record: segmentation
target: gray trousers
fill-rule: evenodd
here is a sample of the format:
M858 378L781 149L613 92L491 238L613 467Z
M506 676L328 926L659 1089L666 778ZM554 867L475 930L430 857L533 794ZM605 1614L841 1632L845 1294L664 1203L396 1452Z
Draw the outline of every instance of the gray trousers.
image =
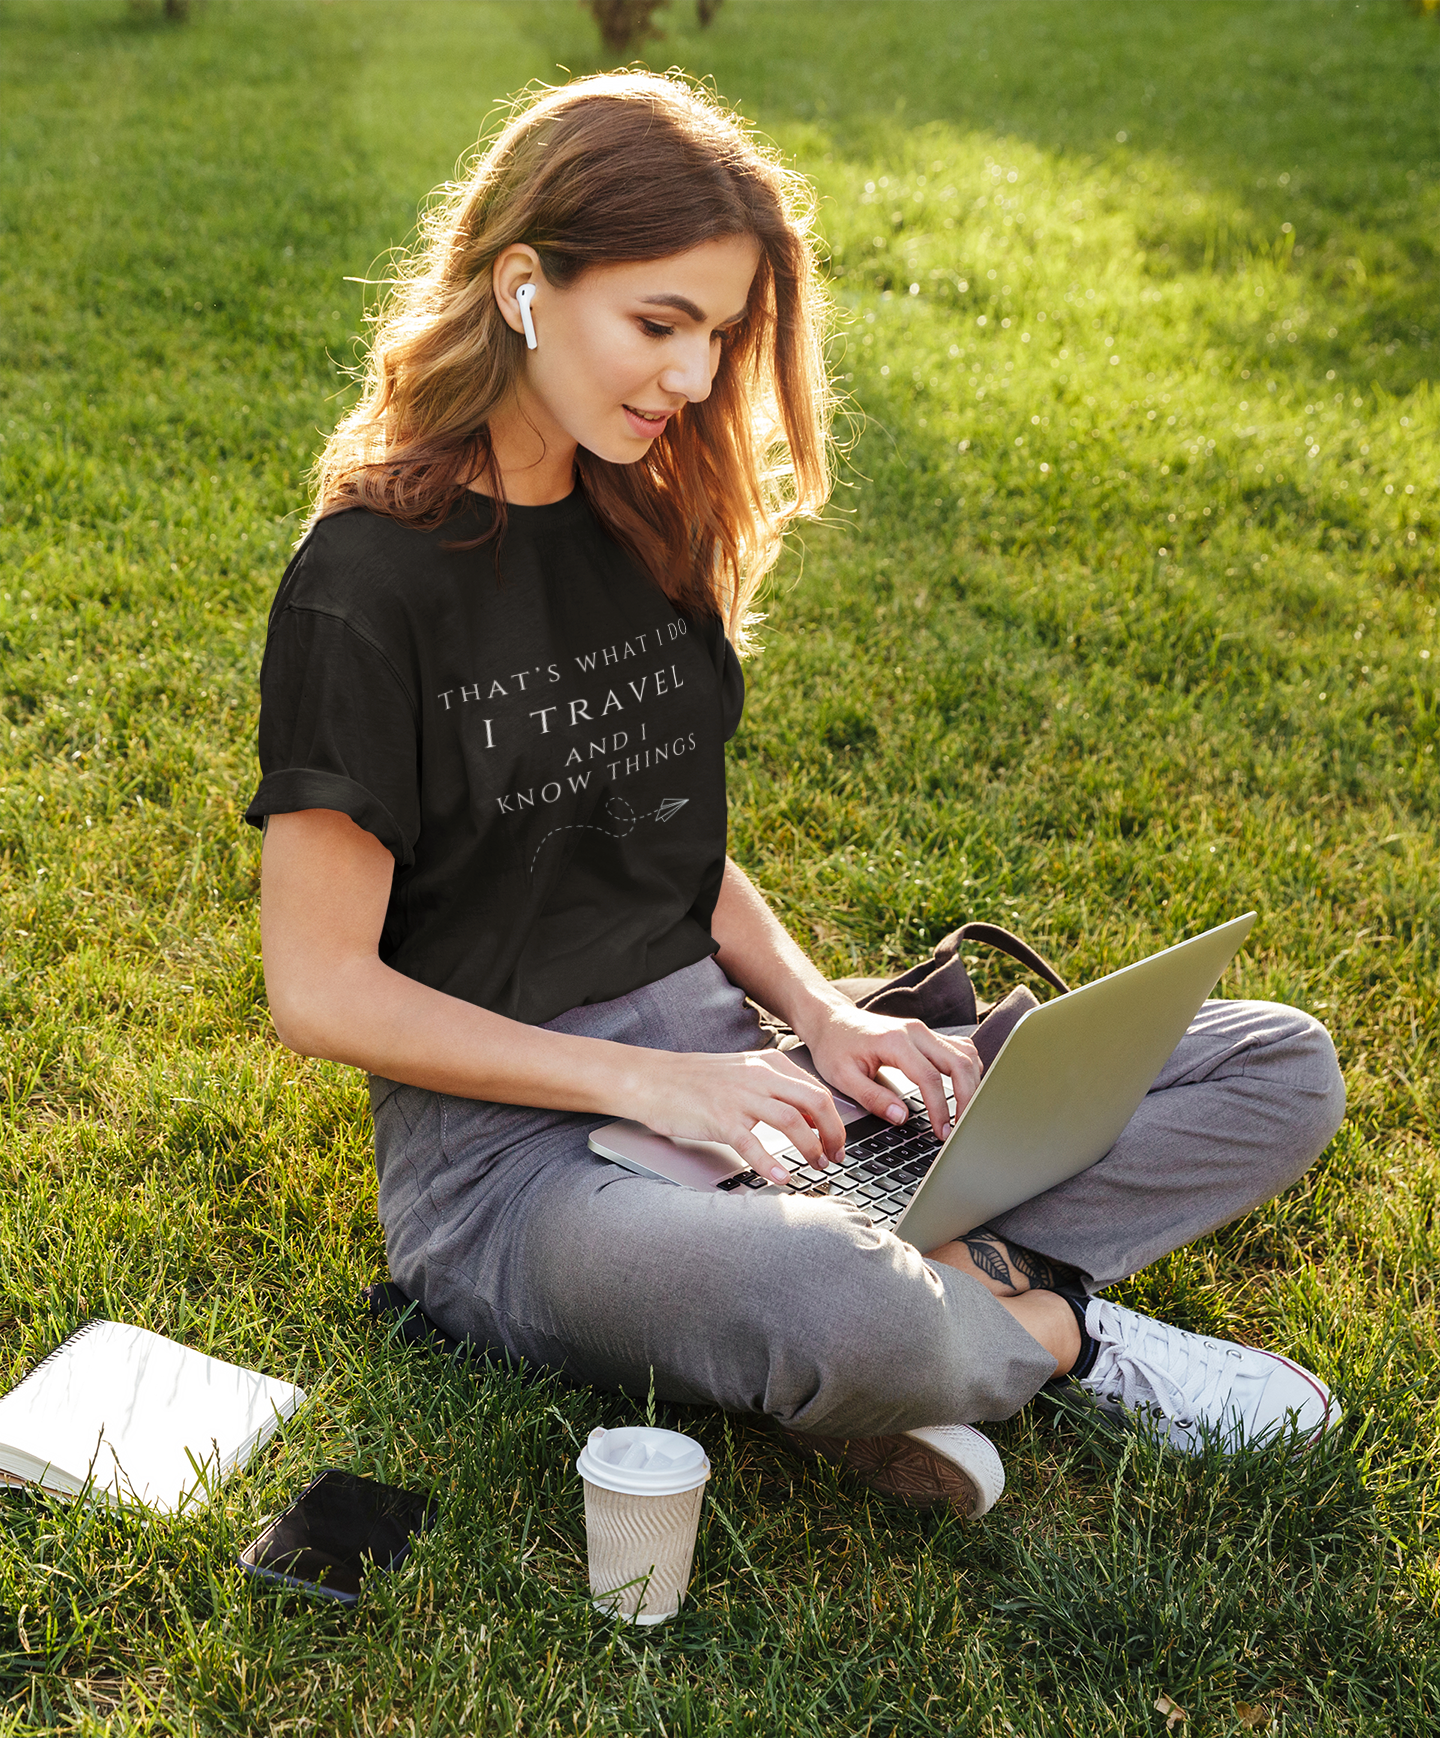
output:
M608 1389L659 1397L765 1415L800 1430L855 1436L1012 1416L1054 1372L1053 1360L977 1280L937 1264L840 1202L763 1192L705 1193L635 1176L589 1153L586 1136L609 1118L461 1100L372 1077L380 1208L392 1278L451 1334ZM1344 1114L1344 1088L1329 1035L1311 1016L1277 1004L1218 1000L1206 1003L1113 1149L1088 1170L1007 1213L994 1225L1006 1238L1078 1268L1098 1290L1269 1200L1301 1175L1327 1144ZM549 1024L555 1029L677 1052L758 1049L765 1041L742 995L710 959L611 1003L576 1009Z

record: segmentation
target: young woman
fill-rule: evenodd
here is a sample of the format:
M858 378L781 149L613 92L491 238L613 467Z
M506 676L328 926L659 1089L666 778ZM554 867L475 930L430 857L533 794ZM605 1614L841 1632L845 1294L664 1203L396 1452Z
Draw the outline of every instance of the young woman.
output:
M980 1064L968 1039L859 1009L815 970L726 851L723 745L740 720L746 607L793 517L816 512L828 490L822 312L806 189L705 96L673 80L630 75L581 80L532 101L441 206L375 331L362 397L324 449L313 522L279 588L263 667L260 786L246 818L263 826L262 933L271 1015L284 1043L368 1070L391 1275L446 1330L608 1388L767 1414L816 1451L845 1457L883 1487L982 1513L1004 1483L997 1456L972 1422L1004 1418L1061 1375L1114 1411L1150 1408L1177 1446L1323 1428L1338 1415L1324 1384L1287 1361L1152 1323L1090 1294L1266 1200L1304 1171L1339 1125L1344 1095L1329 1038L1308 1016L1269 1004L1209 1003L1110 1155L978 1235L924 1255L839 1203L779 1191L700 1193L637 1177L590 1154L587 1133L620 1114L669 1134L726 1141L765 1175L773 1165L752 1130L770 1123L820 1168L841 1153L844 1131L828 1093L767 1041L748 998L788 1020L835 1088L893 1122L909 1113L877 1071L888 1063L918 1083L935 1127L975 1090Z

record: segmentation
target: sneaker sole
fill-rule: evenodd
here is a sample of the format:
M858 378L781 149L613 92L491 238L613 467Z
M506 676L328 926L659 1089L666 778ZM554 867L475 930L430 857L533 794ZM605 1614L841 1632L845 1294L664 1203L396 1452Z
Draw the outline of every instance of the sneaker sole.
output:
M997 1454L988 1489L953 1459L934 1450L912 1436L901 1434L867 1438L846 1439L793 1432L782 1427L781 1433L789 1445L803 1456L845 1466L871 1487L917 1508L929 1508L945 1502L962 1518L977 1518L991 1508L1003 1485L1003 1471Z

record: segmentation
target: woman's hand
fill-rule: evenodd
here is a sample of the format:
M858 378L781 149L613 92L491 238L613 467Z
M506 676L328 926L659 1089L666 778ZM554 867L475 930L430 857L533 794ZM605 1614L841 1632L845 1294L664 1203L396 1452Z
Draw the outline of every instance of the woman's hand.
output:
M781 1052L775 1050L725 1054L636 1052L629 1114L660 1134L728 1143L762 1176L788 1182L789 1169L772 1158L753 1131L761 1121L782 1132L808 1163L820 1169L843 1153L844 1127L829 1091Z
M950 1116L942 1075L952 1080L958 1111L973 1095L982 1073L978 1055L969 1040L942 1037L917 1020L904 1020L863 1012L834 989L785 931L743 872L728 860L712 922L721 970L763 1007L783 1017L808 1046L816 1068L830 1086L865 1109L898 1125L910 1114L901 1096L875 1077L882 1066L894 1067L919 1086L933 1127L942 1137L949 1132Z
M951 1078L958 1113L972 1097L980 1081L982 1065L970 1039L941 1036L915 1019L899 1019L871 1013L847 1003L827 1006L822 1013L809 1019L801 1034L823 1079L858 1105L898 1125L910 1114L903 1099L876 1076L881 1065L895 1068L919 1086L932 1127L942 1140L950 1133L951 1121L942 1075Z

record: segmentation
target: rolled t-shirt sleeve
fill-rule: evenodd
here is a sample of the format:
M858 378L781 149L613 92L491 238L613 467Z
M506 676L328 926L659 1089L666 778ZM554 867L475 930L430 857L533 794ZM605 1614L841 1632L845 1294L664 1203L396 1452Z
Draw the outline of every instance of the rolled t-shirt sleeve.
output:
M389 849L402 869L411 866L420 829L419 752L416 706L388 658L345 622L324 612L290 605L281 607L272 620L262 667L259 748L262 779L244 818L258 828L269 815L322 807L345 813Z

